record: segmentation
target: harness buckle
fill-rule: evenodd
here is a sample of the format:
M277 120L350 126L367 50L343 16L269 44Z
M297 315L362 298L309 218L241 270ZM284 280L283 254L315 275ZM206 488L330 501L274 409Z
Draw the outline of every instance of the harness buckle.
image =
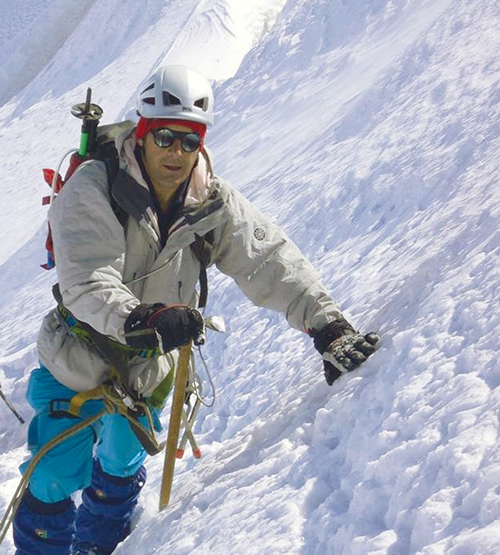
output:
M65 418L77 419L81 417L69 411L70 405L71 400L65 399L52 399L49 404L49 414L51 417L56 419Z
M140 412L136 405L134 400L131 395L127 392L125 388L119 384L117 380L113 380L112 383L113 388L120 400L128 409L134 412Z

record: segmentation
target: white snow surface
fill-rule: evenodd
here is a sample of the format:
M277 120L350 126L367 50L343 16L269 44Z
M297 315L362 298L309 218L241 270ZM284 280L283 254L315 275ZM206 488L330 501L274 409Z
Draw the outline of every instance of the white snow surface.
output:
M55 167L61 154L78 143L79 122L70 116L70 105L83 101L88 85L105 111L104 123L133 116L135 95L142 80L163 61L189 63L214 80L218 120L208 136L218 173L235 184L274 221L281 225L315 264L348 318L363 331L380 331L380 349L362 368L327 386L322 377L322 363L309 338L289 328L281 315L253 307L227 277L211 271L208 313L225 317L228 334L211 334L203 351L217 388L215 405L200 412L195 431L204 456L197 462L188 454L177 464L170 507L157 512L163 455L147 459L148 480L136 514L134 532L116 550L116 554L231 555L497 555L500 551L499 335L500 259L500 2L493 0L207 0L0 0L0 183L2 199L0 257L0 382L4 393L28 421L32 413L24 398L29 371L36 366L36 335L42 316L53 304L50 290L56 273L43 271L46 209L39 203L48 190L42 178L42 167ZM0 400L0 511L4 511L19 481L18 466L26 457L26 430ZM10 533L0 549L0 554L14 552Z

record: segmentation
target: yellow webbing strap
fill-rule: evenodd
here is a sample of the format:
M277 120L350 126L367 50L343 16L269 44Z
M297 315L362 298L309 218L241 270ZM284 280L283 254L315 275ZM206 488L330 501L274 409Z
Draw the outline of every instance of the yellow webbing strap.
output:
M67 412L76 417L80 416L80 412L83 404L90 400L101 400L105 403L108 413L117 413L127 419L135 435L149 455L154 455L159 453L163 449L163 445L158 443L155 436L153 423L150 409L146 403L139 403L148 421L151 432L139 422L129 410L112 385L106 384L102 384L94 389L76 394L69 402Z
M92 400L97 400L109 397L105 395L106 389L110 387L105 385L101 385L97 387L88 391L81 392L71 398L68 408L67 412L74 416L80 416L80 412L83 404L87 401Z

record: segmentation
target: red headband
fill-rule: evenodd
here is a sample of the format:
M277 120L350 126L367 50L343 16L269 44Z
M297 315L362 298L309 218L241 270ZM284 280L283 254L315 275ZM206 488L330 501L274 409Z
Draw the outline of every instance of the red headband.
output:
M201 142L200 149L203 149L204 138L207 130L206 124L186 120L174 119L149 119L141 117L136 128L136 136L137 140L141 139L147 135L151 130L159 128L164 128L170 125L178 125L187 127L200 136Z

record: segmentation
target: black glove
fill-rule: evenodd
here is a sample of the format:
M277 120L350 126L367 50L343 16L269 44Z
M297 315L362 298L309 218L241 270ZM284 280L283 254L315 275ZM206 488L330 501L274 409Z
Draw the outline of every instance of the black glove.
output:
M378 335L373 332L363 335L356 331L343 317L327 324L326 326L312 334L315 347L323 357L325 377L328 385L332 385L334 381L344 373L350 372L360 366L369 356L375 352L375 345L379 339Z
M188 344L191 340L197 345L204 344L204 319L198 310L182 305L167 307L162 304L156 304L142 304L136 307L129 315L124 326L126 342L129 346L139 349L153 349L159 346L159 339L164 353Z

